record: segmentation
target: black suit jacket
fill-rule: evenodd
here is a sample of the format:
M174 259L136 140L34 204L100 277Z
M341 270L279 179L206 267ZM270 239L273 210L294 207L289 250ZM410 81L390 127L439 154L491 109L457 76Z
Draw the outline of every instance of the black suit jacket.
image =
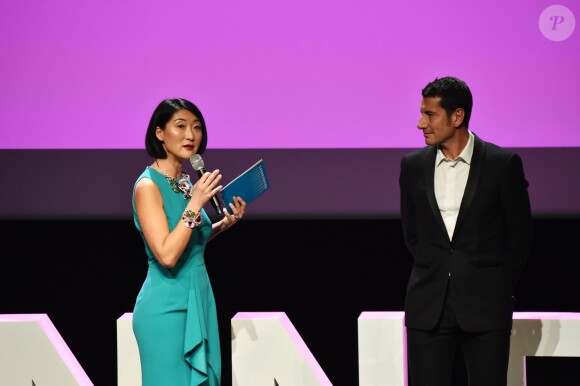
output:
M408 284L405 305L405 318L407 327L429 331L436 326L443 306L449 275L458 323L464 330L477 332L511 328L513 308L512 301L512 291L521 273L531 247L532 231L530 203L521 158L516 154L475 137L474 149L467 182L452 240L448 236L434 193L434 179L436 146L429 146L408 154L402 159L400 177L402 225L406 244L414 258L414 263Z

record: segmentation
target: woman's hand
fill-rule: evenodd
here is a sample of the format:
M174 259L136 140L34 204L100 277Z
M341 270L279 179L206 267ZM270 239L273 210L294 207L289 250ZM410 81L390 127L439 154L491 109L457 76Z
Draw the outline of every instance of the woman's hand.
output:
M223 176L219 173L219 169L217 169L212 172L207 172L202 175L194 186L191 199L188 207L198 213L207 203L214 196L222 189L222 185L217 185Z
M234 203L229 204L231 211L231 215L227 208L224 208L224 212L225 216L223 220L223 230L227 229L237 222L243 218L245 211L246 204L244 200L240 197L233 197Z

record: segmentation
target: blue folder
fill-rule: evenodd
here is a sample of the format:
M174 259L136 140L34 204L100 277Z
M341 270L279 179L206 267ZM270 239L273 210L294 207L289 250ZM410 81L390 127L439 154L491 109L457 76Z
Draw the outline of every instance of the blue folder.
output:
M221 191L221 193L225 207L230 210L229 204L233 203L233 196L240 197L248 204L250 203L270 188L270 184L263 160L261 159L248 169L225 186Z

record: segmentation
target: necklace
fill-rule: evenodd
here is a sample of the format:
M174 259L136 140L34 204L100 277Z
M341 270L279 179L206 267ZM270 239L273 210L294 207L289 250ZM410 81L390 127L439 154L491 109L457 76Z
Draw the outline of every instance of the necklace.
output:
M187 200L187 199L191 198L192 185L191 184L189 175L185 172L182 171L179 179L174 178L170 177L165 173L161 169L156 159L155 162L160 170L161 174L165 177L174 192L178 193L183 192L183 198Z

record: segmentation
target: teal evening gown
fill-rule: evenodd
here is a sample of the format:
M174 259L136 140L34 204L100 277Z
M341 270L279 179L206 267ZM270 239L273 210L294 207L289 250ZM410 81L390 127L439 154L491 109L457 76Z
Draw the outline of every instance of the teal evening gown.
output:
M204 250L212 229L211 220L202 209L202 224L192 230L192 235L187 246L175 267L170 269L164 267L158 262L144 238L137 216L133 197L134 222L145 243L145 249L148 259L148 272L137 298L133 314L133 327L139 350L141 364L142 386L216 386L220 385L221 369L221 359L217 317L215 301L204 260ZM149 178L156 184L161 193L170 230L178 226L184 226L181 217L188 201L181 192L175 193L164 175L148 166L138 179Z

